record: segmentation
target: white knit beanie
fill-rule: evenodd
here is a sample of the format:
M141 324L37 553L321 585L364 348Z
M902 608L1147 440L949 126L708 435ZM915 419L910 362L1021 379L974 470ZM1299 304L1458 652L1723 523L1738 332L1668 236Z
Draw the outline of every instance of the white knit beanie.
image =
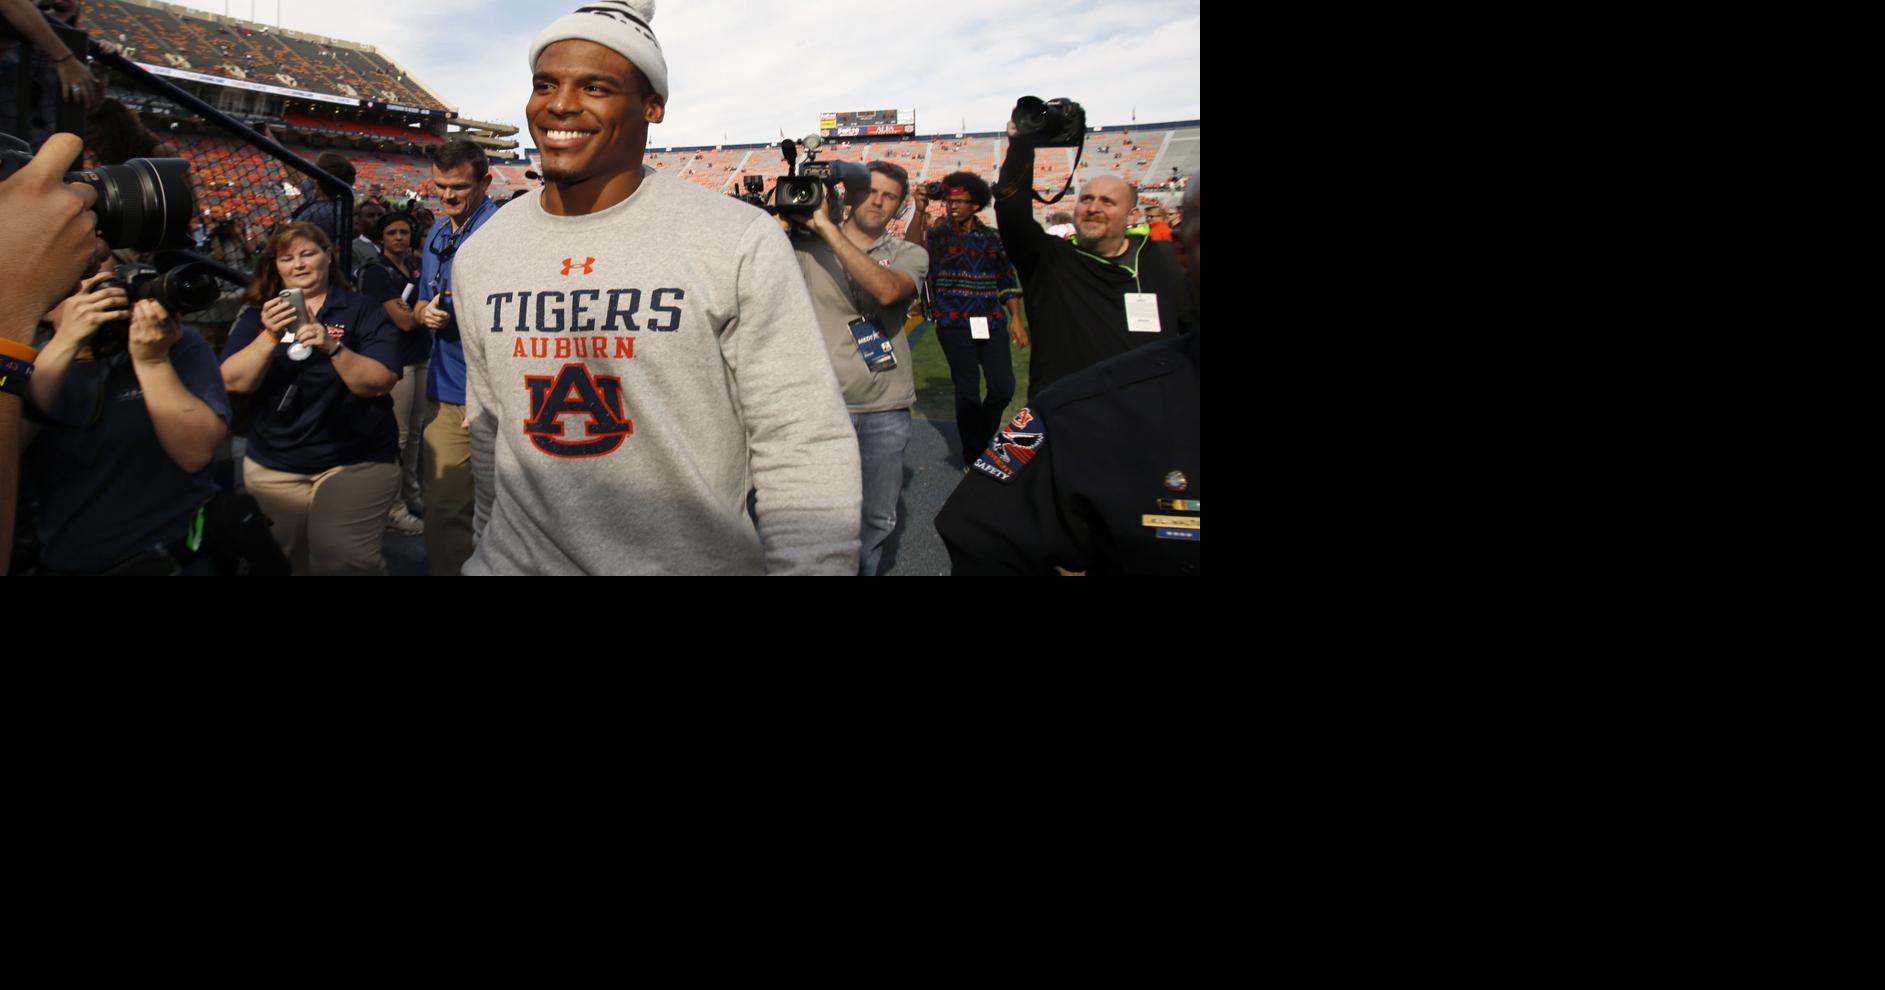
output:
M552 23L534 40L529 57L530 67L534 72L538 56L548 45L565 40L587 40L607 47L625 56L645 78L665 103L668 96L668 73L661 47L650 27L655 5L654 0L594 0Z

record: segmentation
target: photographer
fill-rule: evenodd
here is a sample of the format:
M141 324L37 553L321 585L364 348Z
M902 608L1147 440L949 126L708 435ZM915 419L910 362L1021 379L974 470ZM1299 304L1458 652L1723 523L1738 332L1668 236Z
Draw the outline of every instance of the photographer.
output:
M277 228L257 264L247 297L251 306L235 324L223 351L222 376L230 393L256 395L243 468L244 484L273 522L274 534L297 574L382 574L381 534L399 491L398 443L390 393L400 378L399 334L380 302L351 291L351 281L335 266L331 242L322 229L293 221ZM294 308L278 296L284 287L302 290L311 322L298 325ZM314 353L298 352L281 339L286 334Z
M38 510L39 574L216 574L216 565L202 545L205 506L218 492L209 466L226 431L230 409L210 345L152 298L132 304L109 270L82 281L78 291L48 314L51 340L43 342L32 380L26 475Z
M1142 345L1188 331L1197 321L1196 301L1180 273L1170 244L1127 233L1127 220L1137 200L1131 183L1110 175L1092 179L1079 191L1075 211L1076 236L1064 241L1049 235L1032 216L1031 192L1036 146L1077 146L1085 117L1076 105L1039 106L1030 115L1019 105L1014 118L1026 120L1027 128L1009 122L1010 146L995 189L997 219L1002 243L1020 275L1027 298L1033 344L1030 362L1029 398L1040 393L1058 379Z
M834 224L823 207L807 213L779 213L780 221L791 239L859 447L863 479L860 563L861 576L881 575L884 545L897 527L896 505L903 486L903 458L911 437L915 392L910 348L902 331L905 311L927 271L928 259L925 251L886 232L888 224L901 208L909 190L908 176L900 166L876 160L868 165L870 186L852 201L851 215L842 225ZM891 340L893 361L866 360L865 353L884 338ZM868 318L878 335L860 338L851 325Z
M82 151L82 141L73 134L57 134L48 139L37 155L0 185L0 213L15 229L35 232L34 250L0 252L0 568L11 559L20 434L20 396L25 390L38 352L28 344L42 315L71 291L94 254L97 217L89 210L97 194L90 186L63 183L64 168Z
M977 217L992 197L987 183L972 173L959 171L943 177L945 220L933 226L927 223L927 190L917 189L916 212L906 237L912 242L926 244L933 271L932 307L937 339L947 359L954 388L957 423L964 469L971 466L998 425L1016 389L1009 340L1025 350L1030 344L1018 297L1021 291L999 235ZM987 395L982 396L982 377L987 379Z

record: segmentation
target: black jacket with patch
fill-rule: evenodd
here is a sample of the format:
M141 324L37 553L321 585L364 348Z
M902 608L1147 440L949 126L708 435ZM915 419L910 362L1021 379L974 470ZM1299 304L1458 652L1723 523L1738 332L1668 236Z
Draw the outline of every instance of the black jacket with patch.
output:
M947 547L955 575L1053 575L1056 567L1098 575L1199 575L1201 529L1201 332L1194 332L1138 349L1070 377L1035 398L998 433L939 513L934 524Z

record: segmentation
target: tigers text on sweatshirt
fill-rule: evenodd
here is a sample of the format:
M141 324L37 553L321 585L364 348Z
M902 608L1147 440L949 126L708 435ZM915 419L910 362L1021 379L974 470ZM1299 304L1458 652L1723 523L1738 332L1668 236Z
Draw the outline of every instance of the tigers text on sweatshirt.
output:
M476 499L476 548L465 574L855 574L858 564L861 479L855 438L792 249L776 222L763 211L644 168L642 185L626 201L593 215L562 217L544 212L538 190L509 203L460 249L453 279L469 377L467 399ZM757 533L747 509L748 490L756 490Z

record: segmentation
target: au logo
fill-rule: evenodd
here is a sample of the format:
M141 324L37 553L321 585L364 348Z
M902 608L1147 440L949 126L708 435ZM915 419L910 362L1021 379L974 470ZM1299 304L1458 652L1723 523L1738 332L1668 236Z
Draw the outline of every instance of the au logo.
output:
M524 432L538 449L552 456L569 458L602 456L614 452L633 431L632 422L625 417L619 376L592 376L586 366L578 362L564 366L554 378L543 376L525 376L525 383L529 393L531 416L524 424ZM566 437L564 417L587 417L581 438Z
M591 257L587 257L580 263L575 262L573 258L563 259L562 270L562 275L566 277L570 276L574 268L580 267L583 275L593 274L595 259Z

